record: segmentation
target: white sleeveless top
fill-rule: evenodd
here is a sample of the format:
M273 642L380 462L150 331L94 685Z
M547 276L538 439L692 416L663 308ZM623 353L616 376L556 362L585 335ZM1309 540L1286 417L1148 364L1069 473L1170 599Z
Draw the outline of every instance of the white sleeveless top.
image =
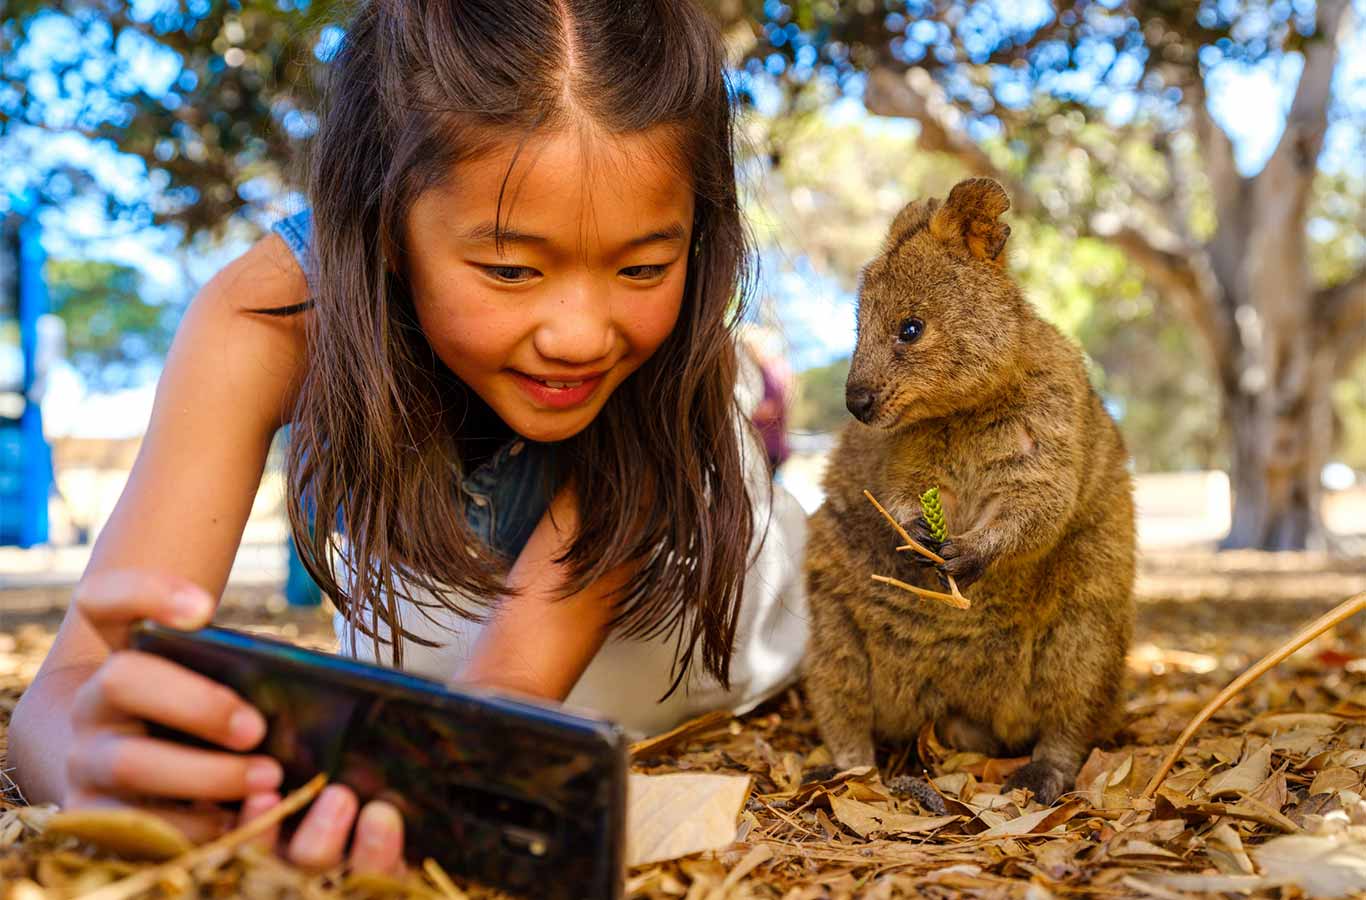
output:
M774 483L770 501L768 464L761 448L747 440L744 463L751 496L755 504L756 534L744 586L728 690L704 673L697 653L687 681L672 696L660 703L671 682L674 642L668 636L646 641L608 638L569 695L565 705L606 716L636 736L659 733L703 712L722 709L743 714L796 680L809 629L802 566L807 516L793 497ZM439 607L420 612L405 601L399 603L400 620L406 629L440 645L430 648L408 641L403 646L404 668L416 674L449 682L462 670L483 627ZM334 620L342 652L374 663L374 642L357 632L339 613ZM739 389L742 408L754 397L748 382Z

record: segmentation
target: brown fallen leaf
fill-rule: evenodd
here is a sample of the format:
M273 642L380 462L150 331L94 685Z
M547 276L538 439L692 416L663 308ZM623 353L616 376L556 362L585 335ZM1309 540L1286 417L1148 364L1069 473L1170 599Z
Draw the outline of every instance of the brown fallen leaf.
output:
M1236 767L1214 774L1204 786L1205 792L1212 798L1250 793L1261 785L1270 774L1271 748L1264 742L1260 747L1247 753L1242 761Z
M1357 790L1361 785L1362 780L1360 774L1351 768L1335 766L1323 769L1316 774L1310 787L1309 794L1314 795L1335 792L1341 790Z
M129 859L163 861L187 852L194 846L178 828L154 814L139 809L81 809L56 813L47 820L44 832L50 836L73 838L109 853Z
M750 776L700 774L632 775L628 783L626 864L633 866L673 859L731 844L736 837L738 816L750 791Z
M1206 853L1222 873L1233 875L1245 875L1254 874L1255 870L1238 833L1225 822L1221 821L1214 826L1206 837L1207 842Z
M873 834L920 834L934 831L960 820L960 816L952 815L930 817L901 813L846 797L830 796L830 802L832 811L836 819L860 836L866 838Z
M1004 836L1016 836L1030 834L1043 834L1068 821L1088 805L1083 799L1075 799L1055 808L1048 808L1025 814L994 826L977 836L981 838L990 838Z
M1332 835L1296 835L1275 838L1251 851L1267 882L1282 885L1295 885L1309 897L1326 898L1359 896L1366 891L1366 840L1348 833Z

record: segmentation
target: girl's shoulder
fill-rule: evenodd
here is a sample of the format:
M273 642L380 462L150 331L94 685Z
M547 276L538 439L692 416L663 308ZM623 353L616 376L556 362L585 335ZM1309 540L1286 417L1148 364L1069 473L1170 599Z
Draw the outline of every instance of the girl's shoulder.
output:
M185 361L181 367L173 367L164 375L173 379L208 366L234 385L239 413L252 406L262 422L284 422L307 363L305 325L310 313L293 311L310 299L309 283L291 248L276 231L257 241L251 248L222 268L194 297L178 329L173 354Z

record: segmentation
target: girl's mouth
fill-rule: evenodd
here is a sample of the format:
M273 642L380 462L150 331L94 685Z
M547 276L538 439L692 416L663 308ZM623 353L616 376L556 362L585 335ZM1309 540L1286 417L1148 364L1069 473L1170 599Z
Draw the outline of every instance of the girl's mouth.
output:
M603 372L579 376L575 378L534 376L514 370L512 373L517 384L532 401L538 405L555 409L566 409L580 405L589 399L603 380Z

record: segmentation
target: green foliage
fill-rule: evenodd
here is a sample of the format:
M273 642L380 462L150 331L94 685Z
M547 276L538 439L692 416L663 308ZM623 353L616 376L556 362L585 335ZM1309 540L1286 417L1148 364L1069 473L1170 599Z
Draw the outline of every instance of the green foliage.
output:
M168 351L181 311L179 307L146 303L139 294L139 276L135 269L107 262L72 260L50 260L46 272L53 310L65 325L68 359L92 387L117 388L138 381L140 366L158 364Z
M835 432L847 422L852 420L845 406L845 384L849 368L849 358L843 358L824 366L810 369L796 374L797 390L789 416L791 427L798 431L821 432Z
M935 486L930 488L920 496L923 514L930 527L931 533L937 541L944 541L947 537L947 530L945 516L940 497L939 488Z
M326 66L314 52L323 28L344 18L346 5L337 0L168 0L137 4L63 0L54 3L20 0L9 4L0 38L0 141L13 140L31 126L82 133L96 140L106 139L144 164L156 196L129 198L117 189L105 189L111 211L127 219L182 224L188 234L219 233L236 211L280 193L307 138ZM29 89L34 74L25 61L36 58L26 45L32 29L46 27L65 14L70 45L41 51L51 57L47 68L62 86L57 96ZM78 191L103 188L86 173L44 168L42 159L32 159L29 173L50 203L61 204ZM163 91L142 82L147 72L170 67L169 87Z

